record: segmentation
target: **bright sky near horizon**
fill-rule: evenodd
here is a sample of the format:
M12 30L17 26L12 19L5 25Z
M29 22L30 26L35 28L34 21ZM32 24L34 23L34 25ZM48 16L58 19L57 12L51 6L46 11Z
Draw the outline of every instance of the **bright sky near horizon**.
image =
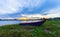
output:
M36 17L40 16L38 17L42 16L53 17L60 17L60 0L0 0L0 18L14 18L27 15L28 16L32 16L30 17L35 16L33 17L37 16Z

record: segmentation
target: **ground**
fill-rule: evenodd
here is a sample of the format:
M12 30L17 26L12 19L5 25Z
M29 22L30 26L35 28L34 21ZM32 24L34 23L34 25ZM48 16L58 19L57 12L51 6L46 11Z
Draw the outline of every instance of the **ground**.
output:
M37 27L33 26L29 26L23 27L25 26L21 26L18 24L10 25L0 26L0 37L60 37L60 20L48 20L42 25Z

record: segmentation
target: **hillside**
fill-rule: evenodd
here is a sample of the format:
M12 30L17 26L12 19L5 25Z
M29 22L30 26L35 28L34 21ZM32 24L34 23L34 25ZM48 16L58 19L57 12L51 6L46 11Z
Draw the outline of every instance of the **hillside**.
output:
M54 20L47 20L44 24L38 27L30 26L25 26L27 27L21 26L18 24L10 25L0 26L0 37L60 37L60 21Z

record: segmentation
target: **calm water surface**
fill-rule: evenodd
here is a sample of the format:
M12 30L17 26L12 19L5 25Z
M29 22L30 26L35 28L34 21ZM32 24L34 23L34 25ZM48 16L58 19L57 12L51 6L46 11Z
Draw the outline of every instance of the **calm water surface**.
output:
M0 21L0 26L4 25L13 24L18 24L22 21Z

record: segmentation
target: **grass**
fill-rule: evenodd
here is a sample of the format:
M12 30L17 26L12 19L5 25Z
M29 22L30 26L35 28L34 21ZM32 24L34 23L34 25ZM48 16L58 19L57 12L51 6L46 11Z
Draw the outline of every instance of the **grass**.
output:
M44 24L38 27L32 27L34 26L30 27L32 26L28 27L30 26L23 27L17 24L16 25L12 25L0 26L0 37L60 37L60 21L54 20L47 20Z

